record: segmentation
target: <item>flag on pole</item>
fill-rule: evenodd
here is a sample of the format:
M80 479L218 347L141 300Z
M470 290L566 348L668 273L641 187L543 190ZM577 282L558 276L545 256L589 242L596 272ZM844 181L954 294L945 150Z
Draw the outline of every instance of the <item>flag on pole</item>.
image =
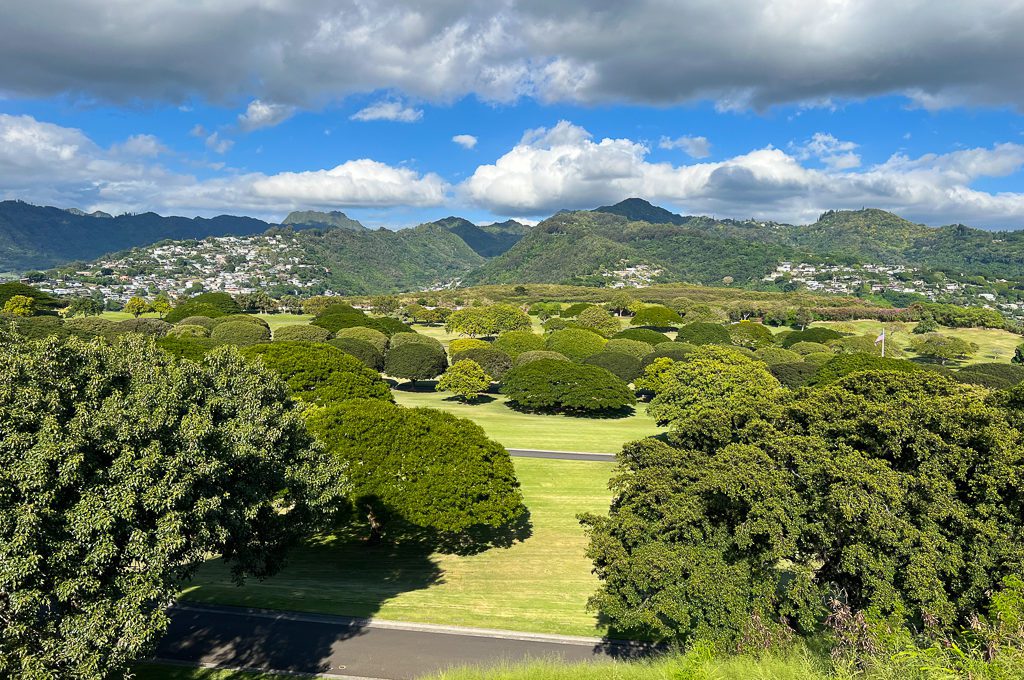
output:
M885 337L885 330L883 329L874 342L874 344L878 345L877 344L884 341Z

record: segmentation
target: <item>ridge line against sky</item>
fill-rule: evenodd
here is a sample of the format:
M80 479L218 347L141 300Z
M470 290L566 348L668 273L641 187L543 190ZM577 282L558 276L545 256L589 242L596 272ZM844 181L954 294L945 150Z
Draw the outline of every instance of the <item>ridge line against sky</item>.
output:
M1024 0L957 2L798 0L694 2L436 2L229 0L202 6L165 0L41 0L8 8L0 28L0 197L105 212L144 211L187 215L246 214L278 221L292 209L341 209L370 225L407 226L455 212L479 221L544 217L562 208L588 208L638 195L683 213L808 223L825 209L879 207L931 225L958 222L993 228L1024 228L1024 69Z

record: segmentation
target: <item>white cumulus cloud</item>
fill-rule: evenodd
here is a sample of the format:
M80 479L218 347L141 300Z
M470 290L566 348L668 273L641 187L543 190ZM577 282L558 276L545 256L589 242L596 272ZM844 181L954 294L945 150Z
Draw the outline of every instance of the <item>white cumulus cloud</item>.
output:
M665 149L679 149L688 155L699 160L711 156L711 144L705 136L682 136L677 138L662 137L659 143L659 147Z
M477 137L469 134L457 134L452 137L453 142L466 149L471 149L475 147L478 142Z
M350 116L351 120L364 121L374 121L383 120L396 122L411 123L420 120L423 114L422 110L406 106L400 102L392 100L383 100L370 105Z
M242 130L249 131L278 125L294 115L296 108L292 106L255 99L249 103L245 112L238 117L239 124Z
M818 132L803 144L795 147L798 159L803 160L815 158L831 169L842 170L858 167L861 163L861 158L855 151L859 145L851 141L843 141L828 133Z

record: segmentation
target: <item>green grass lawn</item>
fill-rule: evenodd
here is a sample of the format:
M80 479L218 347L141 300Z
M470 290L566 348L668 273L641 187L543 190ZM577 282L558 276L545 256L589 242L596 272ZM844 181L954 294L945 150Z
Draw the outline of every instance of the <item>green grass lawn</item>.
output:
M292 675L287 675L253 672L247 672L200 668L154 663L143 663L135 666L132 670L132 680L279 680L286 677L296 677Z
M509 448L525 448L553 450L616 453L624 443L656 434L662 431L647 414L645 404L637 404L635 414L619 418L592 418L522 413L511 409L505 403L505 397L498 395L485 395L493 400L486 403L465 404L451 399L449 394L430 391L408 391L397 389L392 391L398 404L410 407L428 407L441 409L471 420L480 425L489 437Z
M100 316L102 318L117 322L135 318L132 314L122 311L103 311ZM161 318L156 312L150 312L141 315L139 318Z
M978 363L999 362L1008 363L1013 356L1015 347L1024 341L1021 336L1004 330L976 328L948 328L942 327L938 332L943 335L959 337L964 340L976 343L979 347L979 351L969 359L959 363L963 365ZM869 333L878 335L884 324L887 334L887 343L892 343L904 351L908 358L912 358L916 355L906 349L915 336L911 332L916 323L884 323L873 320L859 320L848 322L814 322L814 326L829 327L837 330L862 334Z
M298 324L307 324L313 319L313 315L301 314L292 314L281 313L277 314L261 314L255 315L267 322L272 330L280 326Z
M282 573L262 583L252 582L240 588L232 585L220 563L207 564L184 594L187 599L233 605L373 617L396 620L565 634L596 635L596 619L584 606L598 585L584 552L587 539L575 516L582 511L607 512L610 499L607 483L613 467L611 463L517 459L513 460L531 516L532 536L507 548L495 548L469 556L428 553L413 547L371 547L330 538L296 550Z

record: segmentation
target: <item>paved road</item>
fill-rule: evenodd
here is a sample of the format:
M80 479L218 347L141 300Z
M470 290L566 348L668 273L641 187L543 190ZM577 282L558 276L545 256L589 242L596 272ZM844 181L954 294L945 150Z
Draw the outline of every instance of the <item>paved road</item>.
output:
M512 457L519 457L538 458L560 460L595 461L604 462L616 462L616 454L604 453L569 452L561 451L551 451L527 449L511 449L507 449Z
M581 638L402 623L230 607L184 604L172 607L170 629L154 655L156 659L189 664L322 675L332 678L369 678L399 680L414 678L453 666L495 664L504 661L517 662L539 658L555 658L571 662L610 658L637 657L652 653L648 647L626 643L610 643L594 638Z

